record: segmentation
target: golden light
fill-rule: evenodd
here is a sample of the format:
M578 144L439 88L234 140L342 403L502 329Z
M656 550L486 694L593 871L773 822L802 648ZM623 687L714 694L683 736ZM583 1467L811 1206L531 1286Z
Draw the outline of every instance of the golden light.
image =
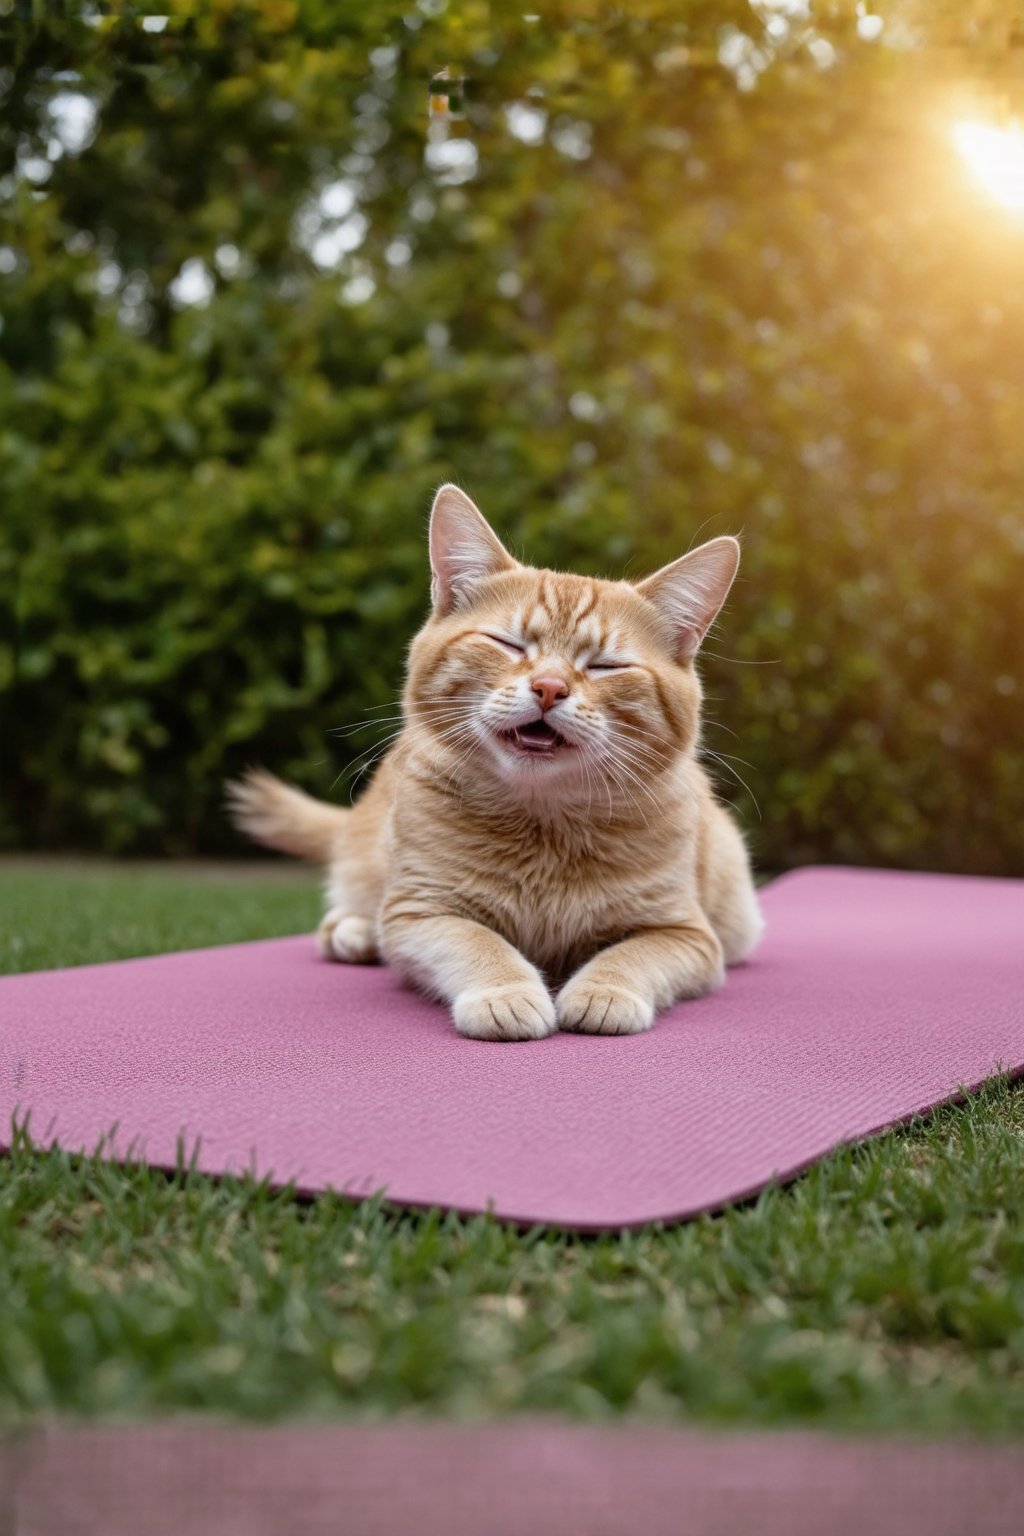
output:
M1006 208L1024 211L1024 131L1017 125L998 127L978 121L961 121L952 129L953 142L975 177L985 188L993 199Z

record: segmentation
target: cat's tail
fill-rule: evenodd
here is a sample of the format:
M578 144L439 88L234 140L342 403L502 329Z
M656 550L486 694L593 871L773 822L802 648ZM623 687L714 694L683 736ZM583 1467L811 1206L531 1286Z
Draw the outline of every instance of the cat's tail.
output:
M249 769L241 779L231 781L226 785L229 813L236 827L255 841L282 852L319 863L328 863L333 847L349 811L314 799L303 792L287 785L264 769Z

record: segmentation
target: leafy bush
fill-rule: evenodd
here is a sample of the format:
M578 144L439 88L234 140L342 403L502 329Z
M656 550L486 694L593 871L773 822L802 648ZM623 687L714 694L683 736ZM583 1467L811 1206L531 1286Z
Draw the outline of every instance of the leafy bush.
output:
M181 0L162 31L114 7L106 19L5 20L0 185L4 209L0 383L2 834L9 845L176 851L236 847L219 808L222 777L257 759L319 792L345 794L356 755L382 734L329 735L396 697L405 645L426 611L425 520L433 487L457 478L530 559L611 574L645 571L718 531L743 533L744 573L703 666L711 700L707 743L768 868L814 859L1024 873L1021 737L1024 435L1024 221L973 188L947 137L956 114L985 112L1000 90L1001 38L985 7L989 54L955 65L974 7L882 5L882 36L848 5L801 7L646 0L623 9L580 3L551 7L536 21L510 5L265 3L197 8ZM442 64L467 77L465 118L427 120L427 83Z

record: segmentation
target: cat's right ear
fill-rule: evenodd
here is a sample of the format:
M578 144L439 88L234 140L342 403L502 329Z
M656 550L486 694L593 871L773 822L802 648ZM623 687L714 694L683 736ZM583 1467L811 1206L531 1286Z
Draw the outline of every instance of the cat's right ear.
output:
M452 612L468 599L475 584L487 577L517 568L517 562L510 556L471 499L453 484L445 484L436 493L430 517L429 545L432 574L431 594L435 614L440 617Z

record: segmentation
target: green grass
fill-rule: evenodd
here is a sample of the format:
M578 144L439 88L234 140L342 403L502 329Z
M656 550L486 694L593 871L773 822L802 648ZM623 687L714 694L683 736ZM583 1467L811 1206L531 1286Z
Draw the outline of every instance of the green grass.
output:
M375 1202L356 1207L334 1196L307 1203L244 1181L214 1182L183 1169L176 1177L33 1150L22 1139L0 1164L0 1417L17 1423L56 1411L116 1416L203 1409L245 1416L383 1416L406 1410L463 1416L541 1410L601 1420L619 1414L752 1425L792 1423L923 1432L1020 1433L1024 1425L1024 1090L999 1082L959 1107L825 1160L786 1190L769 1190L754 1204L677 1228L589 1240L554 1232L517 1233L491 1220L395 1214ZM310 926L317 909L309 878L206 878L175 872L0 869L0 923L7 969L221 941Z
M0 860L0 974L102 961L200 946L222 944L313 929L321 911L316 879L305 871L287 865L262 867L247 875L245 866L125 864L102 861L64 866L42 860L37 864Z

